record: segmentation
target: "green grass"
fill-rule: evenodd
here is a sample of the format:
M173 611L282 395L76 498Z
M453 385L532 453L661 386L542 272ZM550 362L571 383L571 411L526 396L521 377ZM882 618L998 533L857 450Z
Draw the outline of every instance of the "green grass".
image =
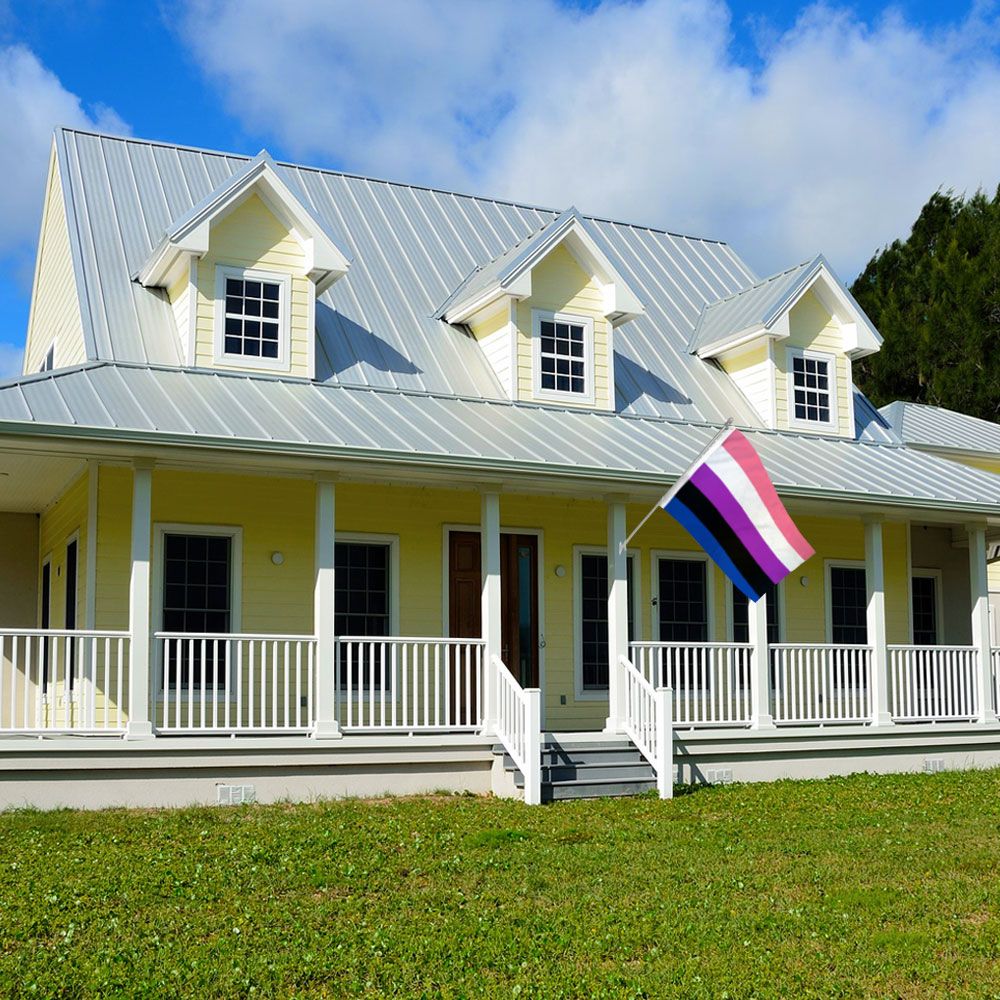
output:
M464 797L175 811L23 812L0 815L0 995L95 997L376 996L471 997L1000 997L1000 771L840 779L704 789L666 803L650 798L526 808L518 803Z

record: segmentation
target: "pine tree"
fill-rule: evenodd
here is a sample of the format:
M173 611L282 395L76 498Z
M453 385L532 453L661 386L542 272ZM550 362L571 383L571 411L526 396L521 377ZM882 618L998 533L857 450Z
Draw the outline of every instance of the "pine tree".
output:
M923 207L906 241L896 240L873 257L851 288L853 294L885 339L881 351L855 364L855 376L860 387L878 405L900 399L934 404L1000 422L1000 188L991 200L981 191L967 199L949 193L936 192Z

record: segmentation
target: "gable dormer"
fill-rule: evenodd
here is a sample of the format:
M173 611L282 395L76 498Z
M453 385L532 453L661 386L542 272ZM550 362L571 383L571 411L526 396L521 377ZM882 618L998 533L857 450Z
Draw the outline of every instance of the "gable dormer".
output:
M465 325L479 344L509 399L609 410L614 410L613 328L643 312L641 303L597 243L584 218L572 208L467 277L437 314L448 323Z
M881 336L821 255L810 261L770 277L723 300L709 304L703 310L689 347L699 358L714 360L728 373L769 428L855 437L852 361L879 350Z
M315 297L347 271L348 261L321 225L282 180L268 153L262 152L237 173L171 225L135 277L143 286L164 288L174 316L182 356L190 366L247 371L284 373L307 378L315 377Z

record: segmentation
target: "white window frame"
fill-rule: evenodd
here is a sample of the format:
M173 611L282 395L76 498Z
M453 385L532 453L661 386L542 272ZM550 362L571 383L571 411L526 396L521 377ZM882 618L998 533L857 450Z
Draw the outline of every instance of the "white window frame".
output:
M913 598L912 580L917 577L930 578L935 581L935 624L937 635L937 645L944 645L944 612L942 600L943 588L943 575L941 569L931 568L912 568L910 574L910 637L911 643L915 644L915 624Z
M833 430L839 427L839 403L837 389L837 378L836 355L811 349L787 347L786 351L787 365L787 401L789 426L796 429L812 429ZM828 366L828 385L830 418L827 422L797 418L795 414L795 392L794 361L795 357L825 362Z
M573 545L573 615L574 669L574 697L576 701L608 701L608 688L585 688L583 683L582 668L582 561L583 555L607 556L607 548L603 546L583 545ZM635 641L641 641L642 633L641 604L641 554L639 549L627 548L625 557L633 559L632 588L628 595L632 608L633 619L635 627Z
M230 635L240 635L242 630L243 530L241 526L168 522L154 522L154 531L151 594L154 635L163 631L163 607L164 539L166 534L179 534L229 537L231 541L230 587L231 603ZM153 679L155 686L153 697L158 705L164 702L162 644L154 640L154 662ZM226 684L223 691L215 693L219 701L235 701L236 695L230 673L231 663L226 663ZM167 702L176 699L176 691L172 688L167 693ZM186 701L188 694L186 689L181 691L181 700ZM205 690L206 699L212 698L212 692ZM202 693L198 690L194 696L199 699Z
M535 399L593 405L595 400L594 371L595 364L594 347L594 327L592 317L583 315L532 309L532 375L533 395ZM584 330L584 378L586 391L582 393L552 389L543 389L541 385L541 340L540 325L542 321L563 322L582 326Z
M285 372L290 371L290 319L292 282L290 274L221 264L216 266L214 334L214 360L217 365L255 370L263 369ZM246 280L256 280L279 284L279 334L278 357L274 359L229 354L225 352L225 284L227 278Z
M725 577L725 592L726 634L728 642L734 642L734 622L733 589L734 585L730 579ZM785 580L781 580L776 586L778 597L778 644L786 642L786 619Z
M832 595L831 570L835 568L848 568L866 570L865 560L829 559L824 561L824 595L825 617L825 636L827 644L833 644Z
M651 625L652 641L661 642L660 631L659 604L660 600L658 564L661 559L699 561L706 563L707 637L705 641L715 642L715 592L716 588L715 565L706 553L689 550L667 550L655 549L650 551L651 569L651 593L652 597L651 614Z
M54 339L50 344L43 355L41 364L38 370L41 373L49 372L55 370L55 360L56 340Z
M399 636L400 594L399 568L400 564L399 551L400 536L397 534L364 532L336 531L334 543L353 543L385 545L389 547L389 632L388 637ZM334 630L334 622L329 622L329 629ZM335 638L339 638L335 633Z

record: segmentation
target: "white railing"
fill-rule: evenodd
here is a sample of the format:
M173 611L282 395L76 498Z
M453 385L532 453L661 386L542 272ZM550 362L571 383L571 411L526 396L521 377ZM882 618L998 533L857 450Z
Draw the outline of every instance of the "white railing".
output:
M872 718L870 674L872 650L869 646L792 643L771 645L771 657L773 717L776 724L867 723Z
M129 634L124 632L72 630L0 629L0 732L86 732L113 733L123 731L127 720Z
M475 639L342 636L337 640L338 688L338 721L345 730L366 730L414 732L425 731L475 731L482 728L485 642Z
M152 686L152 717L155 730L165 733L309 732L314 720L316 638L298 635L247 634L191 634L159 632L155 636L155 668L160 682Z
M498 656L493 656L491 665L496 681L496 735L524 777L524 802L530 805L539 804L541 800L541 773L540 690L536 688L524 689Z
M978 714L978 683L977 672L979 657L975 648L966 646L928 646L894 645L889 647L889 680L890 712L895 722L936 721L961 721L975 719Z
M672 713L673 724L679 727L729 726L748 726L751 720L752 700L750 667L752 647L742 644L706 642L680 643L652 642L632 642L630 646L631 662L652 688L667 687L672 689L673 708Z
M628 658L622 657L618 665L621 684L622 712L625 732L655 770L659 798L672 798L673 782L671 708L671 693L668 687L654 687Z
M1000 713L1000 647L994 647L992 650L991 662L992 660L994 711Z

